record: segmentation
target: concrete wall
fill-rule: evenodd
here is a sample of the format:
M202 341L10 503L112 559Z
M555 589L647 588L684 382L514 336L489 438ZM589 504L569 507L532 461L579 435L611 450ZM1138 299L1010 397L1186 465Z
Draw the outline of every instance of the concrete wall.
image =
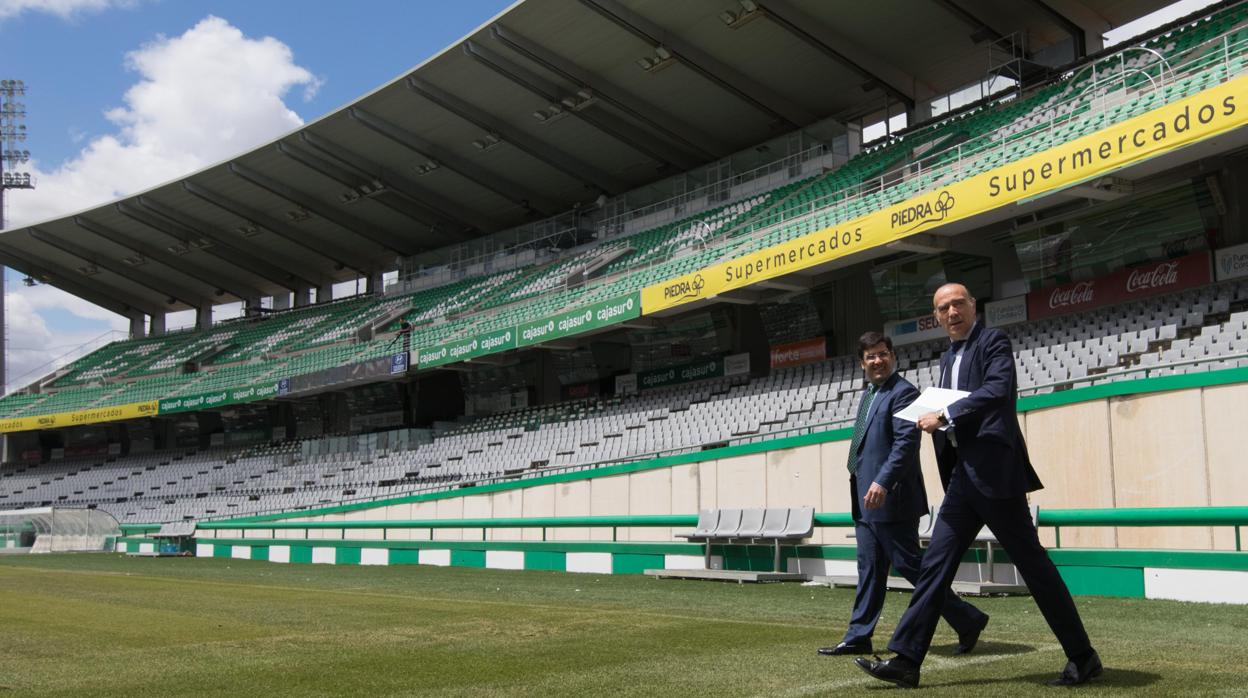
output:
M1242 470L1242 438L1243 418L1248 401L1248 384L1227 385L1111 398L1029 412L1024 415L1031 457L1047 488L1033 495L1033 501L1043 508L1085 508L1243 505L1248 499L1248 482L1236 474ZM1063 547L1177 548L1198 550L1234 548L1234 531L1229 527L1212 528L1202 527L1141 528L1137 527L1062 529ZM1052 542L1051 528L1045 537Z
M1092 508L1241 505L1248 501L1248 478L1236 477L1243 461L1242 421L1248 401L1248 383L1095 400L1028 412L1020 417L1034 464L1047 488L1032 494L1032 501L1042 508ZM847 512L850 506L846 460L849 441L837 441L625 474L412 504L400 504L323 517L327 519L404 519L693 514L704 508L813 506L818 512ZM1234 531L1228 527L1122 528L1065 528L1061 533L1063 547L1234 549ZM929 437L924 437L921 453L925 481L932 506L940 506L941 488ZM671 541L673 530L666 528L622 528L613 533L618 541ZM612 540L612 530L600 529L549 529L548 540ZM490 540L542 540L541 529L498 529L483 531ZM438 529L431 533L434 540L481 540L482 529ZM813 544L848 544L846 528L817 528ZM394 529L385 534L389 539L429 538L429 531ZM340 530L310 531L309 538L342 538ZM350 538L379 538L381 530L348 532ZM1042 539L1052 546L1054 530L1042 528Z

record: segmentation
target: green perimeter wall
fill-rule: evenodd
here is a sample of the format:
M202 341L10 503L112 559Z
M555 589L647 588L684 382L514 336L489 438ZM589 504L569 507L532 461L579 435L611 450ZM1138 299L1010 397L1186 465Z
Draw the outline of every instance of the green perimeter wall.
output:
M842 429L786 437L622 465L380 501L355 503L306 512L247 517L203 524L198 543L212 546L213 556L230 555L234 545L248 546L251 559L267 559L272 546L289 546L291 563L312 562L312 548L334 548L336 564L360 564L361 549L388 549L390 564L419 564L422 551L449 551L450 564L483 568L489 550L522 552L524 569L568 569L568 556L586 552L610 554L612 573L636 573L668 555L700 557L702 547L674 541L669 527L499 528L229 529L230 523L368 521L542 517L691 515L704 508L812 506L821 513L849 511L848 478L844 470L850 430ZM1020 421L1028 439L1031 456L1047 487L1031 497L1043 509L1230 506L1248 502L1248 478L1236 478L1239 420L1248 399L1248 369L1240 369L1127 381L1020 399ZM1235 552L1237 533L1233 526L1135 527L1062 527L1061 546L1051 553L1075 594L1142 596L1146 567L1247 571L1248 554ZM821 527L807 545L786 549L783 557L853 562L854 549L846 527ZM728 569L771 569L771 550L761 547L716 549ZM928 437L921 451L929 498L938 507L941 493ZM1052 547L1056 531L1045 526L1041 536ZM983 552L970 551L965 562L976 562ZM126 526L135 534L149 527Z
M249 560L268 561L275 546L289 548L289 563L312 564L314 547L333 551L328 560L340 565L362 565L362 550L388 550L387 565L422 565L421 551L443 552L446 561L437 564L485 569L491 550L522 554L523 570L568 571L569 556L587 553L606 554L611 560L602 573L619 574L641 574L644 570L665 568L669 556L701 558L703 547L689 543L499 542L477 541L410 541L223 539L200 540L210 557L231 558L242 552ZM1248 579L1248 552L1192 551L1056 549L1049 552L1073 594L1138 598L1145 597L1145 571L1151 568L1240 572ZM840 569L852 570L856 551L852 545L824 546L801 545L783 547L782 567L794 558L804 563L819 561L840 563ZM766 571L772 568L772 550L765 546L713 546L712 555L722 556L724 569ZM986 562L986 551L974 548L963 557L968 571ZM134 550L148 538L130 537L121 540ZM1008 563L1008 555L999 550L993 555L997 563Z

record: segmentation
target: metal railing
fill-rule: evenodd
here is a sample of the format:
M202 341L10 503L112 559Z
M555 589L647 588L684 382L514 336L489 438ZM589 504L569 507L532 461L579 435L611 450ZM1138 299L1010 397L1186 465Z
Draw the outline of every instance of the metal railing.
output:
M835 214L828 223L834 226L862 214L850 214L851 207L879 208L914 195L930 192L976 171L984 159L999 154L1004 163L1014 146L1089 119L1094 119L1147 92L1158 91L1192 75L1221 65L1224 69L1222 80L1229 80L1231 59L1248 53L1248 41L1230 39L1235 28L1187 49L1174 65L1160 55L1158 62L1139 68L1127 68L1127 53L1138 52L1157 53L1149 47L1129 46L1080 69L1061 81L1076 89L1043 109L1049 117L1046 123L1008 134L1011 124L947 148L936 148L923 156L863 182L836 191L810 201L770 211L769 222L733 227L733 236L707 241L702 251L710 251L708 266L736 255L739 250L757 246L768 233L831 213ZM868 153L920 138L953 122L1005 105L1016 98L1011 93L969 114L958 114L915 129L862 151ZM588 281L581 288L586 293L619 281L618 274ZM627 270L627 274L636 275L667 263L671 258L657 258ZM1132 77L1145 76L1147 88L1133 91ZM868 198L892 193L892 199L868 202ZM1091 75L1090 83L1079 85L1085 72ZM1108 96L1117 93L1124 97L1111 103Z
M399 294L488 273L507 271L540 262L553 262L562 255L548 255L544 259L540 253L578 230L575 219L579 214L565 213L537 223L496 233L481 240L454 246L438 252L447 257L443 262L428 265L429 269L402 275L385 292ZM671 223L683 215L688 216L714 209L757 194L763 194L797 179L792 173L807 163L829 157L848 159L850 155L835 152L828 144L819 143L804 150L742 172L734 173L721 179L669 198L588 222L598 235L594 242L569 248L568 252L580 252L602 243L630 236L642 230L627 230L630 222L657 214L672 212ZM751 191L733 195L732 190L747 184L757 186ZM535 260L514 252L516 248L535 252ZM551 228L553 232L532 234L539 225ZM470 249L494 247L472 255Z
M1204 526L1216 527L1229 526L1234 529L1235 551L1243 551L1241 527L1248 526L1248 506L1207 506L1200 507L1114 508L1092 509L1038 509L1037 526L1052 526L1055 531L1055 548L1061 548L1060 531L1062 527L1181 527Z
M696 526L698 516L693 514L670 515L619 515L605 516L462 518L390 520L248 521L235 522L225 521L200 522L197 528L214 531L299 530L307 532L330 530L341 532L341 539L347 540L347 531L364 530L381 530L384 538L386 529L480 529L485 530L526 528L542 530L542 540L547 540L547 528L612 528L614 541L619 528ZM1055 528L1055 548L1061 548L1061 529L1076 527L1230 527L1234 530L1236 551L1243 552L1241 527L1248 526L1248 506L1201 506L1197 507L1158 507L1067 509L1038 509L1036 526ZM815 513L814 522L815 527L853 527L855 523L850 512ZM156 525L122 525L121 529L126 534L149 532L156 529Z
M108 330L63 353L10 379L8 383L26 388L29 384L49 377L58 370L108 344L129 338L126 332L118 330ZM10 346L9 351L21 351Z
M1223 81L1230 79L1229 70L1231 59L1248 52L1248 40L1231 41L1229 37L1239 29L1233 29L1186 50L1187 59L1173 66L1164 61L1149 67L1158 67L1157 79L1152 78L1147 69L1127 70L1125 53L1142 47L1128 47L1081 70L1066 81L1074 87L1084 71L1092 72L1092 82L1044 109L1051 116L1046 124L1006 135L1007 126L947 148L935 150L869 180L779 212L780 222L763 226L747 232L756 239L778 227L791 225L840 207L843 212L832 220L835 225L851 218L847 211L852 204L865 204L867 197L901 190L902 185L924 183L914 193L925 193L947 185L973 169L983 158L996 152L1007 154L1012 146L1088 119L1096 118L1114 108L1104 97L1112 91L1127 93L1131 88L1130 77L1142 73L1148 77L1149 91L1159 90L1187 77L1220 65L1224 67ZM965 118L970 115L959 115L910 131L874 149L886 148L909 139L916 140L925 133L942 128L953 120ZM977 114L998 107L1014 99L1011 95L982 108ZM1096 66L1107 67L1117 63L1119 70L1103 70L1098 74ZM1145 90L1138 90L1135 97L1145 94ZM1087 104L1087 111L1078 108Z
M629 222L652 215L672 211L683 213L696 213L696 211L683 211L684 206L706 201L705 210L731 202L731 189L747 184L758 184L760 189L740 196L750 196L787 183L794 179L793 171L807 163L824 157L840 155L848 160L848 154L835 153L827 144L820 143L807 149L749 170L735 174L674 197L630 210L602 219L596 223L596 228L616 237L633 233L625 229ZM778 178L771 177L777 174L783 174ZM765 189L767 184L774 185Z

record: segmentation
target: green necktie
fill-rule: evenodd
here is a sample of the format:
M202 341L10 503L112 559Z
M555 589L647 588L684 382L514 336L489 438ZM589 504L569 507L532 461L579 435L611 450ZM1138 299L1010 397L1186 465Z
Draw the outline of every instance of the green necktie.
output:
M847 467L851 474L856 473L858 466L858 450L866 427L871 405L876 393L876 385L868 384L867 389L861 400L856 419L850 447Z

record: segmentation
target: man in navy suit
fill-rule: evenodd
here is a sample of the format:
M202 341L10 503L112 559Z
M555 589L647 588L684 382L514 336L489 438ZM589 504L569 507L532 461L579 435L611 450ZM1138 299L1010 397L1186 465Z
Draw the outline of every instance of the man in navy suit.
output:
M895 372L896 360L891 339L874 330L860 337L858 354L869 385L862 393L850 448L848 468L850 474L851 506L857 545L858 586L850 624L842 642L833 647L818 648L819 655L859 654L872 652L871 638L884 604L890 565L912 584L917 581L921 556L917 531L919 519L928 512L928 502L922 476L919 457L920 432L913 423L892 417L918 398L918 389ZM958 655L972 651L989 617L947 590L942 614L959 635Z
M941 479L946 491L928 550L924 556L914 595L888 646L897 655L887 660L859 658L855 662L871 676L902 686L917 687L920 667L927 652L950 586L962 557L981 528L987 525L1017 568L1041 612L1068 657L1067 665L1051 685L1071 686L1085 683L1103 672L1100 658L1092 647L1069 590L1040 542L1025 494L1043 487L1030 462L1016 414L1016 379L1012 346L1001 330L981 327L976 321L976 301L962 284L947 284L939 288L933 298L935 317L953 342L941 361L941 386L970 392L941 411L922 416L917 426L933 436Z

